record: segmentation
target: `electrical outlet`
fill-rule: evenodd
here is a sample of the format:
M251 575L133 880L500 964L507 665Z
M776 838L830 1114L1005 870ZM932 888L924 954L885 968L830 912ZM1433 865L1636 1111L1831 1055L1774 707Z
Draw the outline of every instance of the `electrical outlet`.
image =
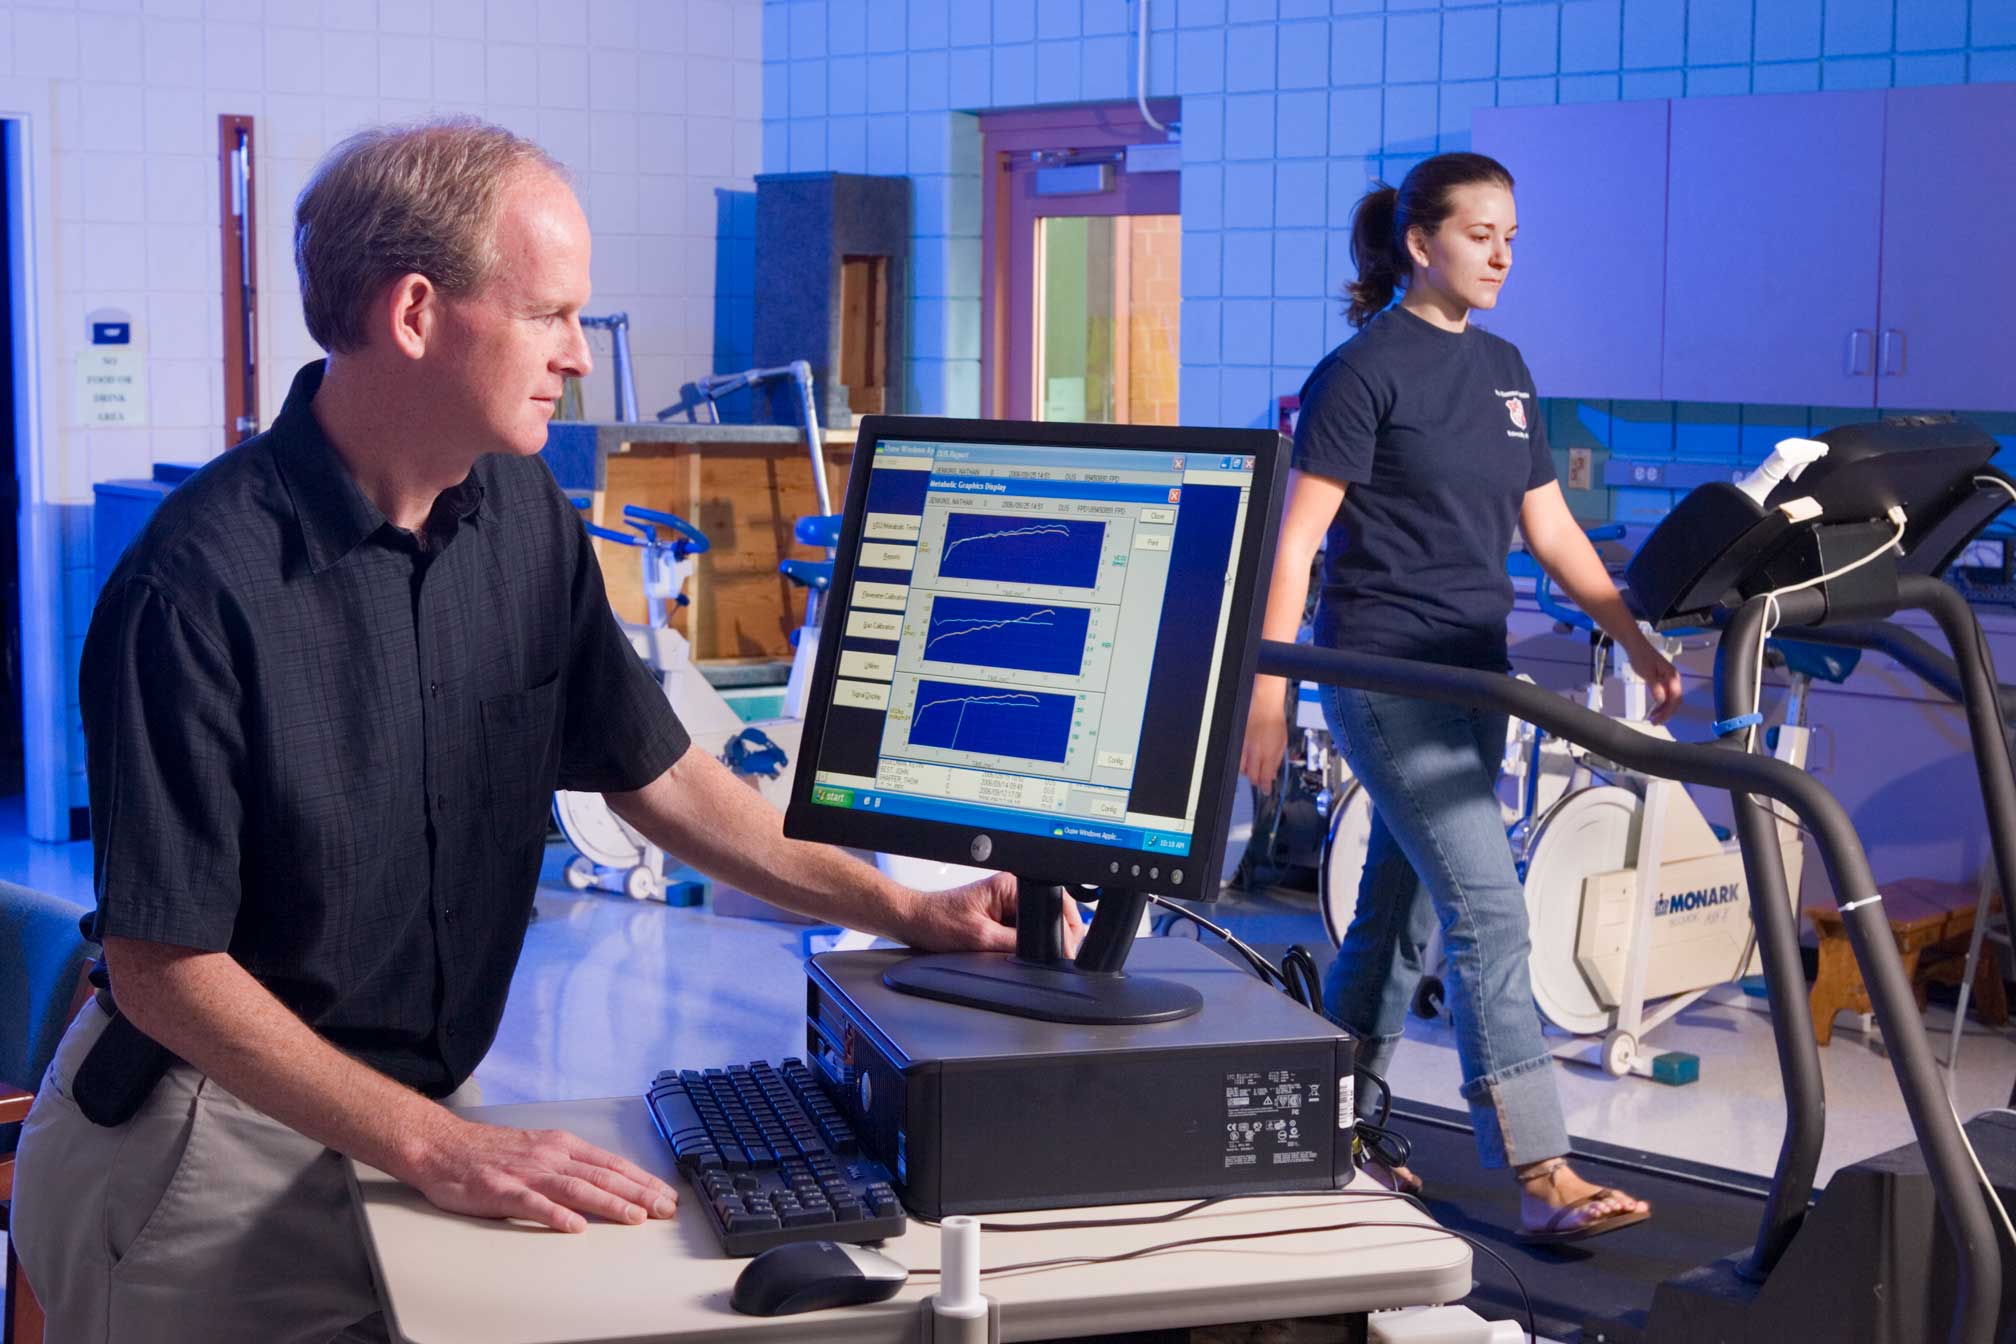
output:
M1567 486L1572 489L1590 489L1593 483L1593 453L1588 447L1572 447L1568 453L1568 473Z

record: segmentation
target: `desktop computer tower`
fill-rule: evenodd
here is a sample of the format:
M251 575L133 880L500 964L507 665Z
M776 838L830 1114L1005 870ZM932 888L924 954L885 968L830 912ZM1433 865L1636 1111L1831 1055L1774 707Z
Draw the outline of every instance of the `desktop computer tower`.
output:
M1044 1022L900 993L885 986L882 973L909 954L895 950L827 953L813 958L808 968L807 1060L868 1151L894 1173L905 1206L921 1217L1341 1188L1353 1178L1353 1042L1342 1031L1229 960L1188 939L1154 938L1136 943L1126 970L1189 983L1203 994L1203 1010L1186 1019L1140 1026L1085 1026Z

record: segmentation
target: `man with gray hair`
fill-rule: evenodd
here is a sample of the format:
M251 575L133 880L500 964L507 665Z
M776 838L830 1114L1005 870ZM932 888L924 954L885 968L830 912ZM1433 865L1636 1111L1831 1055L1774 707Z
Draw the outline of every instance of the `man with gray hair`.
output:
M586 531L537 455L564 379L588 373L589 227L562 174L538 148L494 126L455 120L360 133L328 154L297 201L296 254L307 326L329 357L300 371L272 429L221 456L169 496L100 595L81 666L98 902L86 930L104 944L104 985L69 1030L21 1136L12 1233L56 1340L312 1342L385 1337L338 1153L401 1178L443 1209L579 1231L589 1216L628 1224L675 1214L674 1190L634 1165L569 1135L476 1124L452 1110L496 1032L530 913L553 788L603 791L620 817L706 872L818 918L932 948L1012 948L1013 883L1001 877L928 897L835 850L785 839L778 813L689 740L612 615Z

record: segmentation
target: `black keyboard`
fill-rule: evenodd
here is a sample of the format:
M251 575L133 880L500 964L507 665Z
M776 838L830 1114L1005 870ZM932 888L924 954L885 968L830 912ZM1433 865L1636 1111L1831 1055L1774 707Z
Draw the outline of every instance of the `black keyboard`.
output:
M868 1242L902 1235L907 1222L885 1166L863 1154L858 1140L803 1062L793 1057L777 1068L763 1061L723 1068L661 1072L646 1094L653 1121L674 1152L680 1169L700 1196L703 1210L728 1256L752 1256L781 1243L805 1240Z

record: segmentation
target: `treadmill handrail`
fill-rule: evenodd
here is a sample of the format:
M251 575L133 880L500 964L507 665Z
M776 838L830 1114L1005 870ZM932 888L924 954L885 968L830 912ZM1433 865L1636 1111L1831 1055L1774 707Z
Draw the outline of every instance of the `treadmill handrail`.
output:
M1875 890L1861 847L1841 805L1809 774L1777 759L1740 753L1723 745L1687 744L1654 737L1536 686L1505 675L1376 655L1264 640L1260 649L1258 673L1502 711L1600 754L1632 770L1704 786L1764 794L1790 805L1819 836L1825 826L1854 850L1851 861L1861 864L1856 890L1864 895Z
M1259 649L1259 673L1505 712L1641 772L1727 790L1740 801L1747 794L1772 798L1789 806L1818 844L1843 921L1887 1038L1893 1040L1893 1064L1916 1134L1926 1154L1941 1213L1956 1244L1958 1283L1949 1344L1988 1344L2000 1299L1999 1250L1979 1186L1956 1178L1955 1155L1960 1129L1923 1057L1920 1024L1903 1017L1899 1003L1916 1015L1902 963L1884 917L1869 899L1880 895L1858 836L1841 804L1806 772L1781 761L1737 749L1734 738L1717 745L1682 744L1651 736L1506 675L1375 655L1264 640Z

